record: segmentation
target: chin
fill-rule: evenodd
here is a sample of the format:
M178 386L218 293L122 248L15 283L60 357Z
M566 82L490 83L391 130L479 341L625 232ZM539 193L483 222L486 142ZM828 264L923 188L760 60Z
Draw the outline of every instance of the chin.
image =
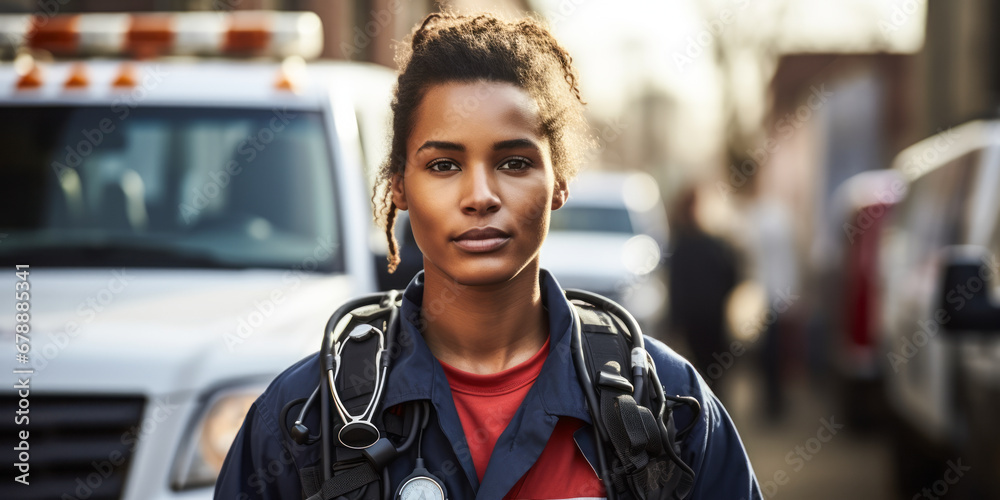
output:
M503 258L465 258L452 260L443 266L437 266L429 262L425 262L425 269L428 264L433 265L443 274L456 283L466 286L483 286L503 284L510 281L520 273L526 270L528 263L515 263Z

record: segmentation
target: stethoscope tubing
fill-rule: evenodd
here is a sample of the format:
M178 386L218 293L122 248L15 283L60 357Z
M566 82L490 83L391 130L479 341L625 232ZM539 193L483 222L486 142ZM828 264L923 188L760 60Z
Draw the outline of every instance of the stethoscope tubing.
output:
M327 376L321 377L320 383L303 406L299 416L300 423L319 392L321 402L321 423L320 437L322 444L324 480L329 480L332 474L331 461L331 441L326 431L330 426L329 404L332 397L344 423L367 419L369 423L378 407L387 378L389 356L385 355L394 343L399 330L399 308L395 304L399 292L393 291L387 295L379 293L366 295L346 302L331 315L326 325L322 352L334 352L325 356L323 370ZM333 331L348 313L360 307L377 303L391 309L385 338L381 339L379 354L376 362L379 366L376 392L364 413L358 418L347 413L335 389L335 379L339 369L339 356L344 346L339 341L340 332ZM615 302L602 296L582 290L565 289L566 300L583 300L610 312L624 321L626 329L633 346L633 352L638 349L645 363L633 363L634 398L641 401L645 387L645 376L654 377L659 402L658 419L664 435L662 416L667 402L651 359L645 350L644 339L637 321L627 310ZM582 342L582 325L578 312L571 306L572 322L571 343L576 371L588 403L598 444L596 447L601 477L604 483L608 500L616 500L617 496L609 476L610 472L604 447L600 443L608 442L607 431L598 413L599 403L595 388L586 367ZM693 474L691 470L674 452L669 443L665 443L672 459L687 472ZM412 442L412 435L406 439L400 451L406 450ZM427 408L428 415L415 415L415 419L426 421L430 413Z

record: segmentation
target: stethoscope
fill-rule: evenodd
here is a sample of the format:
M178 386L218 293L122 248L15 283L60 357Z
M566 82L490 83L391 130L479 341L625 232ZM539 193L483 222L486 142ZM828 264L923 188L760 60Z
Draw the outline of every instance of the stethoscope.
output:
M398 455L408 450L416 438L417 446L414 470L401 482L394 495L397 500L447 500L447 495L444 483L425 468L422 452L422 438L430 417L430 404L424 401L417 405L410 431L403 443L398 448L381 435L373 420L380 406L387 378L389 363L389 348L393 343L399 328L398 314L400 294L396 290L388 293L364 296L342 305L330 318L324 331L323 352L328 353L322 356L324 377L302 407L288 434L299 445L322 439L324 482L332 476L331 459L331 444L324 431L315 437L309 436L309 430L303 423L306 414L318 395L321 400L321 413L322 429L330 429L329 400L333 399L333 405L344 424L337 433L337 440L345 447L362 451L366 458L383 473L383 498L388 500L390 496L388 469L387 464ZM342 356L346 345L368 341L377 336L378 347L375 360L375 389L368 403L360 414L351 414L337 390L336 380L342 366ZM386 333L364 321L363 317L381 316L389 312ZM363 319L347 335L342 333L354 318ZM361 308L371 308L377 306L363 314L351 313Z
M417 407L409 435L398 448L382 437L372 420L381 402L389 364L388 349L392 346L399 328L399 307L396 303L400 296L397 291L364 296L344 304L330 317L325 330L323 352L334 353L324 355L324 377L303 406L289 433L299 445L322 438L324 481L332 475L330 442L322 431L318 437L312 437L302 421L318 395L321 400L322 429L329 429L329 403L331 398L344 425L338 433L337 439L346 447L362 450L367 458L382 469L384 484L389 485L387 462L410 448L417 437L417 454L414 471L402 481L394 497L399 500L447 500L445 484L425 468L422 456L422 438L430 417L429 403L425 401ZM668 434L663 419L667 399L691 406L700 412L700 406L694 398L665 395L652 359L646 350L640 327L634 317L620 305L602 296L581 290L567 289L565 293L567 300L580 300L590 303L622 318L633 345L631 365L634 383L634 399L641 401L650 376L654 381L657 420L660 426L665 449L681 470L693 477L695 473L677 455L667 438ZM365 342L374 335L378 337L378 351L376 357L376 388L369 403L360 415L353 415L347 410L336 389L336 378L341 366L341 355L348 342ZM578 312L570 306L573 319L571 342L575 367L591 412L598 443L608 442L608 432L598 414L599 402L595 388L586 367L582 345L582 325ZM380 315L389 309L388 334L368 324L360 324L344 337L342 333L353 317L350 311L377 304L376 310L365 315ZM604 447L596 447L602 480L607 487L607 499L616 500ZM685 435L698 419L693 419L691 424L677 435ZM387 486L383 491L383 499L390 499Z

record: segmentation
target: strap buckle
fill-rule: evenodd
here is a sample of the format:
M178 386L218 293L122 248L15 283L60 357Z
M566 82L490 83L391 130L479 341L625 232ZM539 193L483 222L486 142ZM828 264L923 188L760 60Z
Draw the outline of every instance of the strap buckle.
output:
M609 361L602 368L598 378L598 385L618 390L628 394L632 394L634 387L625 377L620 374L620 367L617 362Z

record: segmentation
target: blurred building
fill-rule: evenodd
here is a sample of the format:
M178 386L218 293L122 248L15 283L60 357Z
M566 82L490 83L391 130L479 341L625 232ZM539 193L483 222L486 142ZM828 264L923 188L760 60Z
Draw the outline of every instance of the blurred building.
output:
M906 145L933 134L938 131L978 117L995 116L1000 99L1000 34L995 23L1000 17L1000 4L991 0L929 0L928 5L926 40L924 49L913 59L912 80L917 84L909 102L915 109L917 122L913 135L906 136Z
M1000 38L991 22L1000 15L1000 5L989 0L931 1L926 2L926 19L916 20L924 12L905 9L911 3L921 8L922 2L899 2L878 19L878 32L885 35L917 21L925 24L922 46L900 51L886 50L875 41L866 51L848 47L838 50L787 52L780 56L768 87L769 105L762 129L765 138L735 149L732 161L736 166L765 164L756 180L767 194L781 198L801 214L796 220L800 230L802 251L816 266L830 261L829 251L843 235L830 207L832 192L845 180L858 172L887 168L895 155L902 149L930 135L978 117L995 116L1000 102L1000 72L996 63L1000 54Z

